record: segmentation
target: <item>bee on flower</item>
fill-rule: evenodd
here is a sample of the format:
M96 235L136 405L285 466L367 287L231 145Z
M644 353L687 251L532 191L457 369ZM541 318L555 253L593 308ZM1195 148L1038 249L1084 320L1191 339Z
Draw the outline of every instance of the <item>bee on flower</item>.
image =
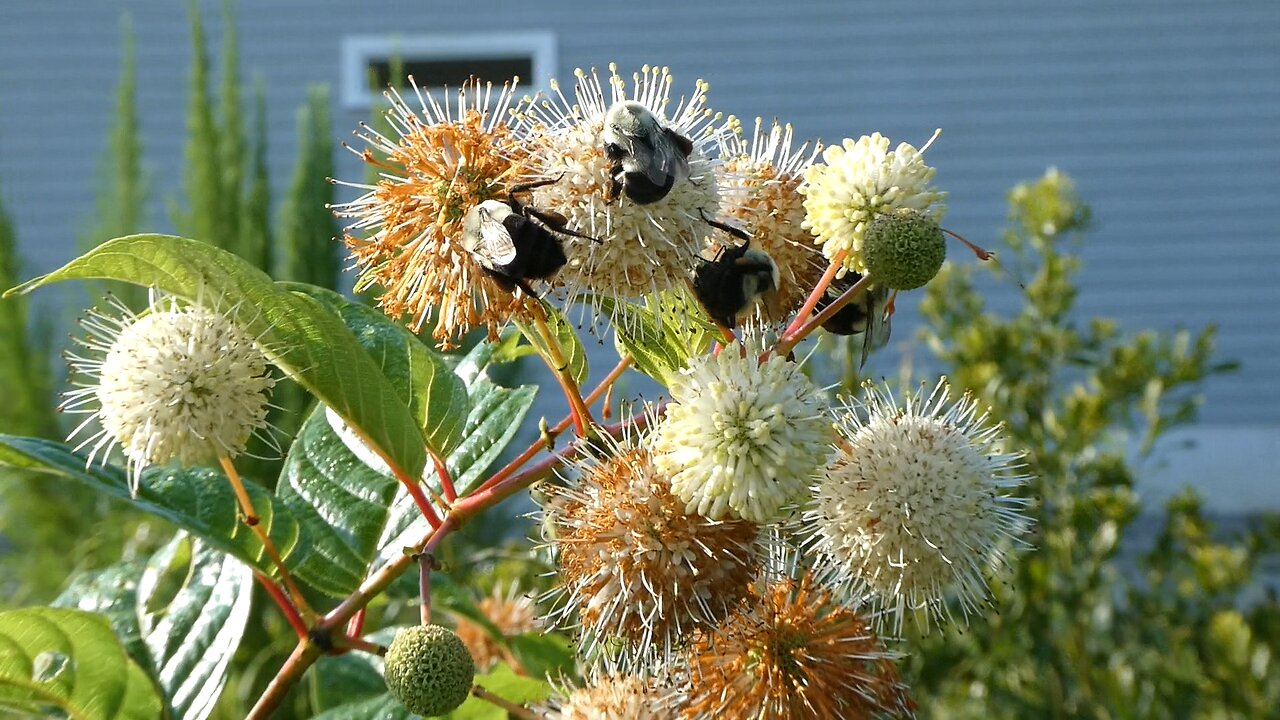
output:
M432 337L446 348L470 329L484 326L492 340L509 318L525 314L525 299L504 276L517 250L508 235L511 257L477 254L475 245L468 246L467 222L481 223L478 208L487 207L501 230L510 215L513 222L507 233L523 233L524 205L514 196L520 189L550 179L538 176L528 142L510 121L516 81L495 92L491 85L472 80L460 87L452 104L447 96L442 104L431 95L415 87L416 109L394 88L386 93L391 105L386 116L393 131L390 138L366 126L357 135L369 146L356 154L378 169L381 178L376 184L342 183L365 192L360 198L334 207L337 216L352 220L343 239L359 272L355 290L380 286L379 305L390 317L408 316L411 329L418 333L430 319L434 322ZM542 228L538 220L529 220L531 234Z
M723 130L719 115L706 108L707 83L697 81L691 94L671 107L672 77L666 68L647 67L633 75L630 89L613 64L605 81L594 71L577 70L572 101L553 83L551 97L522 109L522 126L532 139L532 162L540 174L561 180L533 191L533 204L567 218L567 227L600 242L571 237L564 244L568 262L560 276L571 297L590 293L626 300L684 285L685 269L692 267L708 228L706 217L715 218L720 204L713 151Z

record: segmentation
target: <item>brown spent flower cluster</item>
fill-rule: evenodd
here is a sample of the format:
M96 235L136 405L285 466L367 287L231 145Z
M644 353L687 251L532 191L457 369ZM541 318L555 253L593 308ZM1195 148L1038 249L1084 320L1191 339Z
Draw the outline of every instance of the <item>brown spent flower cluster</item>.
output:
M371 147L358 154L384 176L375 186L353 185L368 191L360 199L334 207L338 216L353 219L343 238L360 272L356 291L377 285L383 289L377 302L390 317L410 316L409 325L417 333L434 313L433 338L447 349L458 336L476 327L485 327L491 340L511 317L526 314L523 295L506 290L487 274L461 243L464 217L471 208L488 199L505 199L510 188L536 179L525 145L505 120L514 87L504 86L494 108L490 108L491 88L471 81L458 92L457 108L441 107L428 95L423 97L421 112L412 109L397 92L387 93L393 104L387 116L399 137L392 139L367 128L361 136ZM352 232L373 230L367 238Z
M477 609L500 631L504 638L509 638L533 631L537 628L536 608L530 597L518 593L514 585L505 591L496 586L492 593L479 601ZM518 660L505 645L499 642L481 625L460 615L456 621L456 633L470 652L479 671L485 672L501 661L519 672L523 671Z
M621 666L648 659L628 653L669 655L694 629L713 625L728 613L746 593L760 562L754 549L757 527L748 521L715 521L685 512L684 505L671 491L669 482L658 476L649 449L632 448L589 462L579 485L549 489L546 510L553 524L565 613L575 613L588 645L618 641Z
M829 591L815 586L807 572L798 579L759 580L752 598L738 607L713 633L700 633L688 652L689 696L679 708L682 718L756 718L760 720L780 720L790 718L859 718L877 716L909 716L914 710L889 654L863 617L837 601Z

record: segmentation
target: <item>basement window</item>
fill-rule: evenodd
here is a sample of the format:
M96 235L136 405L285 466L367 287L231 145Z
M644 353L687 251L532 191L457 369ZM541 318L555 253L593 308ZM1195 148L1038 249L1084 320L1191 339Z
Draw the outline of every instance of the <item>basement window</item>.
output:
M366 110L382 98L382 92L391 84L402 90L409 87L406 77L411 75L419 87L434 94L442 93L445 87L455 89L472 76L499 85L515 76L520 77L520 88L527 93L546 90L556 66L556 46L554 33L545 31L397 36L349 36L342 39L342 97L344 107L351 110ZM402 70L399 78L392 78L392 71L398 64Z

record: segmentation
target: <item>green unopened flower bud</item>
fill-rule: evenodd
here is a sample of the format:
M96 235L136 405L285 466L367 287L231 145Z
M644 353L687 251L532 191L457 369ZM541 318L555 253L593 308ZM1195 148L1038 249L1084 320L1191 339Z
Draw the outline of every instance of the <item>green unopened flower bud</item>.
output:
M867 229L863 251L868 272L876 282L894 290L910 290L923 286L937 274L945 257L945 241L939 224L929 215L913 209L901 209L878 216Z
M398 631L386 654L384 675L388 689L408 710L416 714L429 717L447 714L462 704L469 695L475 675L475 664L464 644L454 632L435 624L406 628Z

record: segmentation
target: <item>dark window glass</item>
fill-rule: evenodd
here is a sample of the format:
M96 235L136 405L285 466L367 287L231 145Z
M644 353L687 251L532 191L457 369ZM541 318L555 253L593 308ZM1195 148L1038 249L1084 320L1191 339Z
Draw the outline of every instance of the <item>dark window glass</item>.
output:
M413 76L418 86L428 88L447 86L454 89L473 76L500 85L517 75L524 83L532 79L533 58L527 56L514 57L446 59L404 59L400 62L405 76ZM370 90L382 90L392 83L391 72L392 63L391 59L373 58L368 61L368 76L370 80ZM399 77L394 84L398 87L407 87L406 77Z

